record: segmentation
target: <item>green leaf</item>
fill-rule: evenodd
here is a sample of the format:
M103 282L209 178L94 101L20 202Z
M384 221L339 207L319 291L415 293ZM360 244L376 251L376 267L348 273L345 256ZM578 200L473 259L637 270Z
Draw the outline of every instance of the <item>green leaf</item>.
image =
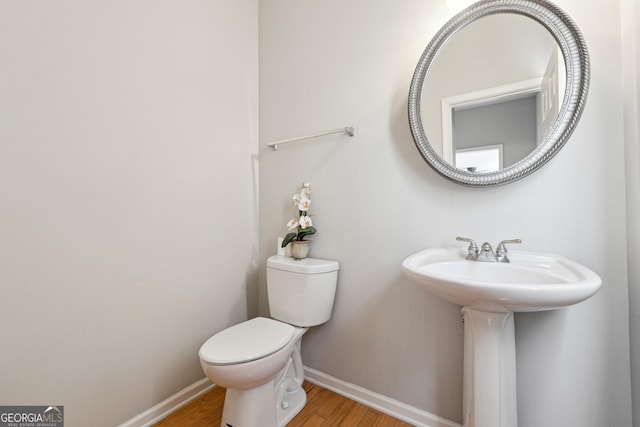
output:
M296 238L297 234L292 232L286 235L281 245L282 248L286 247L290 242Z
M298 239L296 240L303 240L304 237L308 235L311 235L316 233L316 229L312 226L311 227L307 227L300 230L298 234Z

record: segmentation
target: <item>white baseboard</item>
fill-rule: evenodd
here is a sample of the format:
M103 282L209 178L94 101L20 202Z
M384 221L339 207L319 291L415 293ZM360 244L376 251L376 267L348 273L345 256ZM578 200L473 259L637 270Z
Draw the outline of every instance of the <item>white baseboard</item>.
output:
M380 411L393 417L419 427L463 427L459 424L448 420L377 393L356 385L339 379L317 370L304 366L305 379L324 388L328 389L353 400Z
M215 384L211 383L208 378L204 378L189 386L133 418L119 425L119 427L147 427L151 426L167 416L213 388Z
M393 399L348 382L339 379L317 370L304 366L306 380L389 415L393 417L419 427L462 427L461 425ZM208 391L216 386L207 378L203 378L133 418L119 425L118 427L149 427Z

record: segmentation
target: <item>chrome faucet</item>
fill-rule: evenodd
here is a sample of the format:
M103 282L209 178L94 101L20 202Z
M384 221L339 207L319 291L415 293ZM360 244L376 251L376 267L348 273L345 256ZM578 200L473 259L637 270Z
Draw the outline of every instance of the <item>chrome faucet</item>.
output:
M468 254L466 258L468 260L477 260L478 256L478 248L474 240L468 238L460 237L456 237L456 240L461 241L468 242L469 244L468 250Z
M499 243L495 252L492 247L488 242L483 243L479 251L474 240L462 237L457 237L455 240L469 242L468 253L466 259L469 260L475 260L483 262L509 263L510 261L507 255L507 251L506 244L518 243L522 243L522 239L516 239L504 240Z
M507 252L506 244L511 244L515 243L519 244L523 242L521 239L513 239L509 240L505 240L500 242L496 250L496 261L500 263L509 263L510 261L507 256Z
M478 255L477 260L483 262L497 262L497 257L491 246L488 242L484 242L486 243L482 244L481 249Z

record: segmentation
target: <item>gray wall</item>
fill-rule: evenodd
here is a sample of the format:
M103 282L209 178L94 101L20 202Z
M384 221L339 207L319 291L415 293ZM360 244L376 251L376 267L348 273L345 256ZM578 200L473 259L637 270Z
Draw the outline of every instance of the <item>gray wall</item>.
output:
M0 1L0 283L2 291L0 314L0 404L64 404L67 427L118 425L203 377L196 352L208 336L255 313L256 234L257 68L257 0L225 0L184 2L136 0L96 1L61 0L28 2Z
M572 17L584 33L593 63L588 103L581 120L570 141L556 157L535 174L511 185L482 189L461 187L444 180L424 163L413 144L407 125L407 94L413 70L423 49L440 26L452 15L441 0L371 1L364 0L311 2L276 0L260 3L260 92L261 166L260 265L275 251L275 239L286 232L285 223L293 212L289 199L301 181L310 181L314 192L312 211L318 230L311 251L312 255L341 261L338 291L333 317L327 324L312 330L303 340L304 363L329 374L441 416L460 422L462 381L462 326L457 307L425 294L401 275L400 264L404 257L426 246L455 245L455 237L460 235L494 243L503 238L523 238L522 250L561 253L594 269L604 279L601 291L587 302L555 312L516 315L519 421L521 427L581 427L630 426L631 420L625 209L625 187L619 2L556 1ZM357 138L333 136L271 151L266 146L267 142L347 125L357 126ZM261 311L267 313L264 272L260 271Z

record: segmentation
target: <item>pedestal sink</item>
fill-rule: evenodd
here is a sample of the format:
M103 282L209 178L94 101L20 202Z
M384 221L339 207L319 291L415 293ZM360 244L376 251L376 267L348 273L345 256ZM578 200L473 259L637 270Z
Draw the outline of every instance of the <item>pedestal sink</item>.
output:
M513 313L549 310L565 307L584 301L596 293L601 284L601 278L589 269L562 256L528 252L509 252L510 263L495 263L466 260L467 251L456 248L428 248L407 257L402 264L403 272L420 287L434 295L450 302L463 306L464 338L463 427L516 427L517 421L515 339Z

